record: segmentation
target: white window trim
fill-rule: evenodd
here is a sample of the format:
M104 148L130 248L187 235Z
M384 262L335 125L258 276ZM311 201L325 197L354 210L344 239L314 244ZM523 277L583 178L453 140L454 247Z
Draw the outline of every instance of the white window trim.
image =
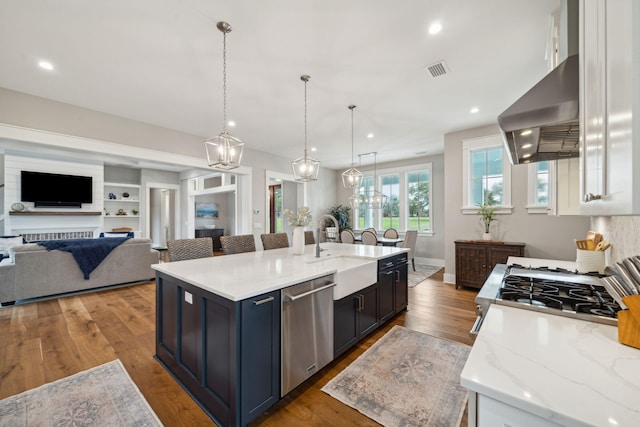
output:
M499 147L503 149L503 205L495 212L498 214L511 214L513 209L511 198L511 169L512 165L509 162L506 152L504 152L504 144L501 135L497 134L488 136L463 140L462 155L462 167L463 197L461 211L464 214L478 214L479 206L469 206L469 178L471 165L470 164L470 152L475 150Z
M555 197L556 167L556 161L549 161L548 184L548 201L547 205L540 205L536 204L537 184L537 167L535 163L527 165L528 169L527 188L527 204L526 209L528 214L542 214L555 215Z
M408 198L408 188L406 180L406 173L428 170L429 174L430 227L430 231L418 231L419 236L434 236L433 223L434 223L433 212L433 171L432 162L418 164L396 168L376 169L376 181L373 188L381 192L381 179L383 175L400 174L399 188L400 196L404 198L405 203ZM374 211L374 225L377 230L382 224L382 216L380 211ZM408 220L408 214L405 204L400 204L400 210L399 214L401 218L404 218L405 224ZM358 224L357 209L351 209L351 220L353 225ZM363 172L363 178L369 177L373 178L373 170ZM399 235L404 235L405 231L399 231ZM352 194L356 194L357 189L354 189ZM358 232L360 229L354 228Z

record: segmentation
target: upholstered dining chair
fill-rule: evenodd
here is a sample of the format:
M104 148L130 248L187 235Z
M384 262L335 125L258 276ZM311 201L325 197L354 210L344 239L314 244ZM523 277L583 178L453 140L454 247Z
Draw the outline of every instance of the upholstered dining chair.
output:
M368 230L364 230L366 231L363 231L361 236L362 244L365 245L370 245L375 246L379 243L378 242L376 234Z
M289 247L288 237L286 233L267 233L265 234L261 234L261 239L263 246L264 250L268 250Z
M315 244L315 238L313 232L314 231L305 231L304 233L305 241L305 245Z
M389 228L384 231L383 237L388 238L392 238L396 239L400 236L399 235L396 229L392 228Z
M369 231L376 235L377 237L377 232L375 228L374 227L370 227L368 228L367 228L363 231Z
M414 257L418 233L415 229L411 231L406 231L403 243L400 247L409 248L408 256L408 260L410 260L412 264L413 269L415 272L415 262Z
M170 262L177 261L210 257L213 257L213 240L207 236L202 238L185 239L171 240L167 241L167 249L169 260Z
M223 252L226 255L249 252L255 252L255 240L252 234L246 235L224 236L220 236L220 240Z
M340 238L342 243L353 244L355 243L355 237L352 231L350 230L343 230L340 234Z

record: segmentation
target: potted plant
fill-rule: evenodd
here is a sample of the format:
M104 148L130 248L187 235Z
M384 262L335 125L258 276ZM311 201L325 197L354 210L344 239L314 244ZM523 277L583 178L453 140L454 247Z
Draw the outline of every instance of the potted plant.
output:
M340 204L331 208L330 208L328 213L334 217L338 221L339 233L346 229L351 230L352 228L350 224L350 212L351 208L348 206L344 206ZM325 221L325 227L333 227L335 224L330 220Z
M478 215L482 216L480 217L484 225L484 229L483 240L493 240L490 232L490 226L492 222L496 220L495 216L498 209L497 202L494 197L492 192L485 193L484 202L479 205Z

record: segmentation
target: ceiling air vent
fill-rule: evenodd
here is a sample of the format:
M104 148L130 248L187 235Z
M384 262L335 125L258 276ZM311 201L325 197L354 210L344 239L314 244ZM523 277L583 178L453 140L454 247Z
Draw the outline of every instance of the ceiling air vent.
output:
M444 61L440 61L433 64L426 66L425 68L430 74L433 78L441 76L449 72L449 68L448 67Z

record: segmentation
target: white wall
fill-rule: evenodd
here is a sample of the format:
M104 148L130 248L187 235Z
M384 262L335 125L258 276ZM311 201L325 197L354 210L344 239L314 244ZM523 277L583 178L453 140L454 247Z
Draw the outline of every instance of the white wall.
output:
M591 225L591 229L603 234L603 239L612 244L611 249L606 251L606 264L611 265L624 259L625 258L640 255L640 216L620 216L606 217L592 217Z
M91 231L96 235L102 227L103 221L101 214L103 210L103 164L82 163L69 159L53 159L5 153L5 189L4 200L5 234L22 234L52 232L83 231ZM100 216L10 216L9 212L12 204L20 201L21 187L20 183L22 170L50 173L92 176L93 194L93 203L83 204L81 208L54 208L58 212L64 211L77 212L100 212ZM34 208L32 203L22 203L33 211L50 211L52 208Z
M527 201L527 165L514 165L512 169L512 198L513 212L509 215L499 215L497 223L492 226L492 234L497 240L526 243L525 256L537 258L568 260L575 260L576 250L574 239L583 238L590 227L589 216L551 216L544 214L528 214L525 208ZM478 215L462 215L461 210L463 202L462 191L463 187L462 176L462 140L492 135L499 133L497 126L492 125L445 135L445 153L444 157L445 177L445 217L445 280L453 282L455 273L455 252L454 241L460 239L481 239L482 227Z

